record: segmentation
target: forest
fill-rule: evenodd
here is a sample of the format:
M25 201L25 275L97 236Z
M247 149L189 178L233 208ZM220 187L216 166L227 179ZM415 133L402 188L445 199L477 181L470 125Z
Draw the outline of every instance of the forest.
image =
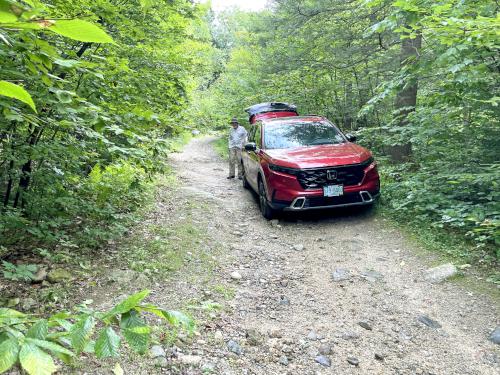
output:
M170 173L169 157L191 138L194 131L227 135L229 119L236 116L242 124L248 123L244 109L259 102L283 101L296 104L300 113L326 116L344 131L356 134L360 144L370 148L377 158L382 179L382 198L375 210L395 225L414 234L418 240L450 257L483 268L493 286L500 282L497 265L500 259L500 24L498 0L271 0L265 10L250 12L235 8L215 13L209 3L186 0L0 0L0 257L4 280L30 280L36 272L37 259L52 261L59 252L75 256L105 252L107 244L127 234L156 194L159 176ZM83 351L95 321L87 313L34 322L12 309L1 309L0 324L0 374L19 360L28 374L51 373L56 369L42 349L65 361ZM127 341L140 352L144 352L149 331L136 315L142 312L153 313L175 324L192 327L186 316L141 303L148 293L136 294L99 318L106 326L98 340L98 357L114 356L119 345L111 325L115 315L130 320ZM70 321L74 322L71 350L47 336L47 331ZM11 337L19 337L19 331L31 340L20 349ZM9 332L2 330L5 322L28 325ZM37 372L35 363L44 363L47 372ZM30 362L30 354L42 362Z

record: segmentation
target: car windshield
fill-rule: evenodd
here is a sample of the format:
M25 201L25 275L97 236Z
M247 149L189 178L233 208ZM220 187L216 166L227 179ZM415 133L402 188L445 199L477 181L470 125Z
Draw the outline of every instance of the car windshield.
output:
M319 145L344 143L345 139L336 128L333 124L325 121L310 121L298 122L273 122L265 125L264 141L266 149L280 149Z

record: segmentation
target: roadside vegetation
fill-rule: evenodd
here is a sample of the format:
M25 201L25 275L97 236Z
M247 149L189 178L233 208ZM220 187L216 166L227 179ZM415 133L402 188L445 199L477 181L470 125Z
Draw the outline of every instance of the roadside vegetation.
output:
M142 354L152 341L174 342L178 328L192 333L195 324L189 315L213 317L235 293L231 287L211 278L220 246L201 230L195 213L206 208L194 200L168 206L172 221L144 223L156 201L164 204L157 191L174 189L177 183L170 173L167 159L190 139L192 130L227 130L228 120L235 115L245 123L243 108L262 101L288 101L298 105L300 112L324 114L345 130L357 132L360 142L375 151L383 177L382 212L406 228L412 228L429 246L477 265L497 266L500 246L499 135L498 4L490 1L364 0L273 1L271 10L249 13L234 10L215 15L206 4L186 0L164 1L136 0L126 1L0 0L0 275L0 374L17 364L30 374L52 374L58 365L92 354L101 359L121 354L120 343ZM191 301L181 307L185 315L144 302L148 291L142 284L168 280L186 269L206 287L206 296L193 295ZM103 279L127 294L118 305L94 309L86 294L111 289ZM171 326L158 333L151 316L163 317ZM222 158L228 157L225 137L214 144Z
M118 356L121 341L142 354L147 350L153 329L139 314L158 315L174 326L190 330L194 322L185 315L142 303L147 291L124 298L124 302L106 311L90 309L88 297L78 293L81 280L96 276L85 285L89 289L99 287L99 270L95 272L95 266L111 267L109 253L115 243L142 219L153 202L159 185L158 174L168 174L167 154L178 150L189 140L192 126L186 113L194 89L202 84L212 70L210 37L206 16L209 7L182 0L171 2L131 1L28 1L0 0L0 251L2 280L0 289L0 374L17 364L30 374L50 374L57 370L54 359L67 363L93 352L98 358ZM162 259L164 269L176 270L182 262L172 248ZM155 249L156 241L143 241L143 247L132 259L137 260L143 252L152 263L150 251ZM155 272L154 264L129 264L136 270ZM190 240L194 238L189 223L177 227ZM128 286L127 293L137 290L140 283ZM116 283L124 283L123 277L116 277ZM179 246L193 245L180 241Z
M371 148L379 162L382 179L382 211L400 225L413 231L422 240L447 254L477 265L497 266L500 254L499 155L498 79L498 4L490 1L460 1L450 0L438 2L422 0L394 1L383 0L353 1L320 0L312 2L280 0L273 3L273 10L254 13L231 11L221 15L212 32L224 61L214 83L198 92L196 116L206 122L219 123L237 114L242 122L247 121L242 109L259 102L286 101L296 104L301 114L312 113L324 115L349 132L357 132L359 143Z

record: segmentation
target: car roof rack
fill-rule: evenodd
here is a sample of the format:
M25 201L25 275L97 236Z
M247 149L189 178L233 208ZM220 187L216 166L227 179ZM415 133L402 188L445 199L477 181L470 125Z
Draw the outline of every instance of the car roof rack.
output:
M257 114L268 112L275 112L288 111L297 113L297 107L292 104L281 102L267 102L265 103L260 103L249 107L244 110L249 114L249 118Z

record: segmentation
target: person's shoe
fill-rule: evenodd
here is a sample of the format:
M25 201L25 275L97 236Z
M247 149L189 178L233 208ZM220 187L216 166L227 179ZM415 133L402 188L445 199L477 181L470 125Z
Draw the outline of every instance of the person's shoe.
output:
M244 178L241 176L239 176L238 179L241 180Z
M228 176L227 179L231 179L235 178L235 176Z

